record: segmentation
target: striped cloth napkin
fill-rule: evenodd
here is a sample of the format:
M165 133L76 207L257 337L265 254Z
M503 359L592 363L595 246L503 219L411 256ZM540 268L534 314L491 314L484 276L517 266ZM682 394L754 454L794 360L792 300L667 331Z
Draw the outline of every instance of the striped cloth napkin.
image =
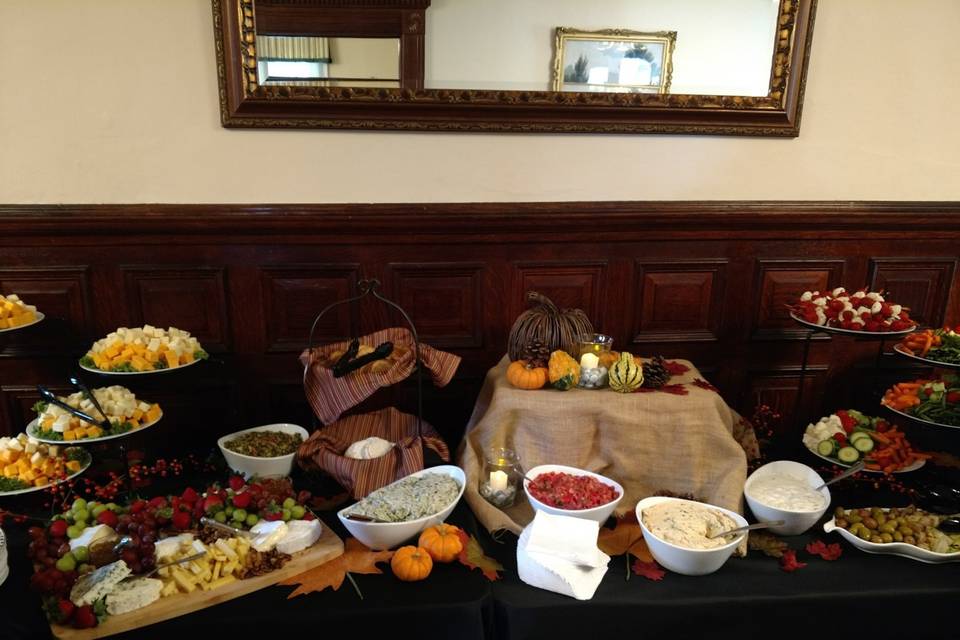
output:
M322 423L329 424L336 420L344 413L370 396L379 389L393 385L409 377L415 371L416 357L412 332L404 328L389 328L360 337L360 343L375 347L386 341L392 342L395 347L405 347L406 351L387 371L380 373L364 370L354 371L340 378L335 378L331 369L322 365L331 352L347 350L349 341L331 344L305 351L299 356L304 368L304 388L307 399L315 414ZM420 359L436 387L443 387L451 380L459 365L461 358L453 354L435 349L420 342Z

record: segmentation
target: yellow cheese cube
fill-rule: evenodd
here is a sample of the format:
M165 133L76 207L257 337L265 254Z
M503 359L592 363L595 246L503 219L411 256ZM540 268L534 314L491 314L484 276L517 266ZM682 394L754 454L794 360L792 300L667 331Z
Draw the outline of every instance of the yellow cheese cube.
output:
M29 461L26 456L22 456L24 457L20 457L16 464L17 466L18 472L22 474L31 469L31 465Z
M161 410L158 404L153 404L147 412L146 415L146 421L152 422L160 418L161 414Z
M35 487L40 487L45 486L49 484L49 480L47 476L41 475L34 479L33 483Z
M66 463L66 467L69 471L73 472L77 472L81 469L81 465L80 461L76 460L71 460Z
M19 470L17 464L11 464L4 467L3 472L4 477L11 478L17 477Z
M102 435L103 431L100 427L95 426L91 426L86 428L84 432L87 438L97 438Z
M76 440L77 435L75 430L71 429L63 432L63 437L64 441L72 441Z
M37 477L35 472L31 469L29 469L21 474L20 475L20 479L25 482L30 483Z
M168 368L176 368L179 364L177 356L174 352L168 350L163 353L164 360L166 361Z

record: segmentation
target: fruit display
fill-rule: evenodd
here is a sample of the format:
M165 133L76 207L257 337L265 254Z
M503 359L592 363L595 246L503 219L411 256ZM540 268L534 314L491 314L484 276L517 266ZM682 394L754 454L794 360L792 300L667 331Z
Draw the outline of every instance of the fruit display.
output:
M637 363L631 354L627 352L623 352L616 363L609 369L609 383L612 390L624 393L630 393L636 390L643 384L644 378L642 365Z
M180 367L208 357L197 339L188 332L172 327L166 330L148 325L141 328L120 328L97 341L80 361L81 365L89 369L115 373L147 372Z
M942 363L948 365L960 366L960 326L953 329L948 328L938 329L929 329L906 336L895 348L902 353L936 363Z
M839 286L831 292L807 291L802 294L798 302L791 306L792 313L801 320L810 324L840 329L870 333L907 331L916 326L916 322L911 319L907 308L888 300L880 293L861 289L851 294Z
M948 534L936 528L945 517L923 511L913 506L903 508L882 509L878 508L845 509L838 506L834 513L834 524L863 540L877 544L903 542L936 553L960 553L960 534Z
M75 441L123 434L159 420L162 414L159 405L138 400L132 392L121 386L114 386L92 389L91 392L105 413L112 426L109 430L98 424L87 423L57 405L40 402L33 407L38 414L35 434L45 440ZM59 399L70 406L83 412L92 417L101 416L92 401L80 391Z
M59 481L84 469L90 462L90 455L82 449L74 447L64 447L39 442L22 432L15 437L4 437L0 439L0 493L25 490L31 487L40 488Z
M953 374L946 374L939 379L897 383L886 392L882 401L885 406L920 420L947 426L960 427L960 376Z
M871 417L853 409L841 410L808 426L803 437L804 445L811 451L842 465L850 466L864 459L866 469L888 474L916 468L931 456L916 451L896 425L891 424L882 418Z
M579 475L552 471L539 474L528 483L527 490L535 499L549 506L563 509L578 510L598 507L609 503L619 497L618 491L613 487L604 483L589 475Z
M577 386L580 379L580 364L564 350L556 350L551 353L548 365L548 376L550 384L557 389L566 391Z
M511 361L521 360L524 347L534 340L539 341L551 351L562 350L573 356L577 354L581 336L594 333L593 325L581 309L559 309L548 297L530 290L525 297L530 308L518 316L511 329L508 341L508 356Z
M395 551L391 561L391 568L395 576L400 580L409 582L423 580L429 576L433 567L433 560L425 548L410 545L401 547Z
M0 330L11 329L30 324L37 320L37 311L35 306L31 305L26 305L15 293L8 296L0 295Z
M426 550L434 562L445 563L453 562L463 549L459 527L442 523L437 525L429 527L422 532L418 539L417 546Z

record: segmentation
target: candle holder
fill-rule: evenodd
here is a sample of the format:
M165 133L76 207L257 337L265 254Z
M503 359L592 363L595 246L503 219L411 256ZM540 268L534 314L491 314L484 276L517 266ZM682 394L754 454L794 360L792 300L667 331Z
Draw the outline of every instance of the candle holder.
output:
M588 389L594 389L606 387L608 383L608 369L600 364L600 355L612 351L613 337L601 334L585 334L580 337L580 346L579 350L581 371L579 386Z
M493 448L487 452L479 482L479 494L491 504L502 509L513 505L519 491L519 484L523 475L521 470L519 457L513 450L505 448Z

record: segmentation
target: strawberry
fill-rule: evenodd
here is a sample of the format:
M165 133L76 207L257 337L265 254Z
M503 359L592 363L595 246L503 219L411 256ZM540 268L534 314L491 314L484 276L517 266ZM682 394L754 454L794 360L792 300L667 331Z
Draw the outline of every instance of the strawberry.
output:
M307 511L303 517L302 519L307 521L311 521L316 519L316 517L312 512L308 511Z
M182 511L174 512L172 519L173 527L179 530L184 530L189 528L191 524L191 517L189 513Z
M113 511L107 510L103 510L97 518L97 522L108 526L115 529L118 524L119 520L118 516Z
M844 310L844 301L837 299L832 299L828 304L828 308L838 312Z
M147 505L146 500L138 499L131 504L130 508L130 512L134 514L138 513L144 509Z
M212 495L208 495L203 501L203 509L208 514L213 514L223 509L223 500L218 495L214 494Z
M870 332L879 332L881 325L877 322L871 319L865 321L864 326L864 330Z
M849 320L842 320L840 323L840 327L843 329L850 330L854 330L855 325Z
M60 598L57 603L58 610L61 622L65 622L69 621L76 608L74 604L69 600L64 598Z
M156 509L163 508L167 503L167 499L163 496L157 496L149 501L147 504L151 509Z
M200 497L196 491L192 487L188 487L181 495L181 500L185 502L191 503L195 503Z
M263 486L258 483L251 483L247 485L247 487L251 494L255 496L260 495L263 491Z
M87 628L91 628L96 626L98 622L92 606L88 605L84 605L75 610L73 618L73 626L80 629Z
M52 522L49 528L50 535L53 537L62 537L66 536L67 530L69 526L66 520L56 520Z
M233 505L235 508L245 509L249 506L252 499L252 495L250 491L246 491L239 493L235 494L232 499Z

